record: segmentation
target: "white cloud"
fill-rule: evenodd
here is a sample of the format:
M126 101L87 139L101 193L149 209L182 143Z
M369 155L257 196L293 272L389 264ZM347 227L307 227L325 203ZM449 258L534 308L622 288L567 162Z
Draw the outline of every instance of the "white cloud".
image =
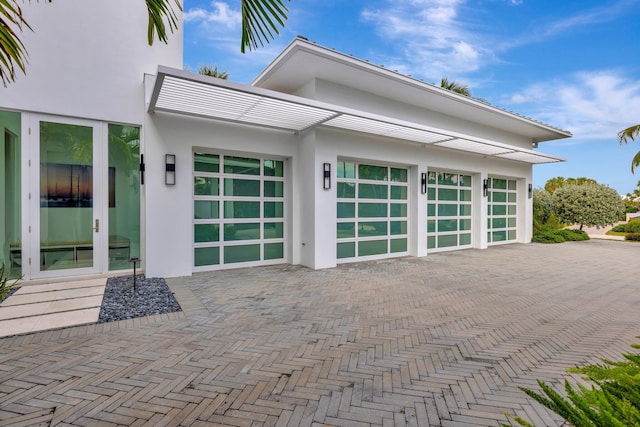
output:
M205 9L199 8L187 10L184 14L184 22L195 22L200 23L214 30L216 25L221 25L227 28L232 28L239 27L241 22L241 14L239 10L233 10L227 3L219 1L213 1L210 8Z
M518 110L527 109L525 114L558 127L569 130L575 135L573 140L613 139L619 130L640 122L640 118L637 113L640 109L640 82L629 78L620 72L613 70L601 70L603 71L580 72L555 80L532 85L503 99L499 105L518 105Z
M364 20L373 23L382 37L397 44L396 57L384 59L385 63L403 63L404 67L395 67L405 69L410 74L422 76L437 81L443 76L456 77L462 74L476 70L489 58L494 58L493 52L482 46L481 37L469 31L470 24L461 17L461 9L467 0L412 0L414 1L394 2L388 1L383 8L364 10L361 15Z

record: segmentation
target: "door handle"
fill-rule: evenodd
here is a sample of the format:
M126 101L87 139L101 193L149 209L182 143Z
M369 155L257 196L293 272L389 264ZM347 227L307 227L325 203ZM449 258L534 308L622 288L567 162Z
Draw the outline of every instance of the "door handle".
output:
M95 219L95 227L91 228L97 233L99 232L99 219Z

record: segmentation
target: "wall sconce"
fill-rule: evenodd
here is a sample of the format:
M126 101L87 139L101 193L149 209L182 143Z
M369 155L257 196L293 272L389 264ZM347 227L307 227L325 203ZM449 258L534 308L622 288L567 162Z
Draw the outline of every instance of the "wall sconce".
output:
M329 163L324 163L323 166L323 189L327 190L331 188L331 164Z
M165 185L175 185L176 181L175 178L176 156L172 154L165 154Z
M421 193L423 194L427 193L427 174L425 173L421 173Z
M528 183L528 198L532 199L533 190L531 182L529 185Z
M483 182L483 193L484 197L487 197L488 195L488 188L489 184L488 179L484 179Z

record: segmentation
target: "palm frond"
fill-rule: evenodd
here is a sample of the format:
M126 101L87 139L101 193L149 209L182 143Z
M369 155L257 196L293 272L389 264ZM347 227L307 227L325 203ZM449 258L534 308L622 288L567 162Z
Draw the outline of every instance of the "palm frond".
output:
M619 132L617 136L620 144L625 144L636 139L640 134L640 123L627 128ZM633 175L636 167L640 165L640 152L638 152L632 160L631 169Z
M640 124L638 124L627 128L619 132L618 135L619 143L622 144L628 143L629 141L633 141L637 138L640 133Z
M148 31L147 33L149 46L153 44L155 36L157 36L159 40L165 43L168 43L167 27L165 23L165 18L168 24L170 32L172 32L178 28L178 18L171 4L171 0L145 0L148 12ZM179 0L174 0L179 10L182 11L182 5Z
M247 46L250 50L256 49L260 46L264 46L264 43L274 38L274 34L279 34L278 28L284 26L284 22L287 18L287 9L284 3L285 0L241 0L242 31L241 40L241 52L244 53Z
M5 88L9 82L14 82L16 77L16 67L24 73L28 55L23 44L16 32L22 32L23 28L32 29L25 20L22 13L22 9L18 5L16 0L0 0L0 77Z

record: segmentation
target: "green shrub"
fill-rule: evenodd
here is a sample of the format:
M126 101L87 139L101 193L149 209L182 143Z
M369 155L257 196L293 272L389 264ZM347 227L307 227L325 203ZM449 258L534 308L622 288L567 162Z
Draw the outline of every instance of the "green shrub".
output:
M537 233L532 236L532 242L545 243L562 243L566 241L564 237L560 234L560 230L550 229L546 228Z
M625 213L634 213L638 212L638 207L636 206L626 206L625 209Z
M611 231L616 232L626 232L626 225L628 224L620 224L615 226L614 226Z
M625 236L625 240L636 241L640 241L640 233L630 233Z
M14 279L13 283L9 283L9 271L5 268L5 264L1 262L0 267L0 302L4 300L8 296L11 291L18 283L20 279Z
M625 228L625 232L630 233L640 233L640 220L631 220L626 224Z
M542 394L526 388L521 388L525 393L546 407L565 418L574 427L613 426L638 426L640 422L640 354L622 354L626 361L616 362L604 359L602 364L591 365L581 368L570 368L569 372L584 375L586 379L592 381L596 386L589 388L579 385L577 389L572 387L565 379L564 386L567 397L564 397L542 381L538 381ZM532 426L527 421L517 417L512 417L519 424L525 426ZM632 344L631 348L640 349L640 345Z
M556 231L567 241L579 241L590 240L590 239L586 232L582 230L572 229L565 229Z

